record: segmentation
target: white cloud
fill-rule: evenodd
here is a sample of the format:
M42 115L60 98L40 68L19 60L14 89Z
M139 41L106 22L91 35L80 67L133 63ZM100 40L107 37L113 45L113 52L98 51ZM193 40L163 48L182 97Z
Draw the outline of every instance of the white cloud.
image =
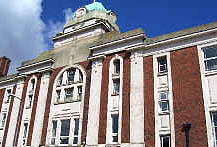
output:
M63 10L65 17L64 22L54 22L53 20L49 20L47 26L40 17L42 12L42 0L0 0L0 57L3 56L9 57L12 61L9 73L11 74L16 72L16 68L20 66L22 62L36 57L42 52L49 48L50 43L47 42L47 37L52 38L58 32L62 32L66 20L73 16L72 10L70 8Z
M5 56L9 57L12 61L10 69L10 73L15 73L15 68L20 66L23 61L33 58L38 56L40 52L47 48L47 46L44 40L43 32L46 26L40 17L42 10L41 4L42 0L0 0L0 19L1 17L0 24L0 56Z
M48 23L47 27L46 28L46 32L45 34L50 38L54 37L56 33L61 32L62 32L65 24L68 19L72 18L73 14L72 9L70 8L66 8L68 9L64 9L63 11L65 18L65 20L64 21L60 21L54 22L53 20L49 20ZM51 40L50 41L51 43Z

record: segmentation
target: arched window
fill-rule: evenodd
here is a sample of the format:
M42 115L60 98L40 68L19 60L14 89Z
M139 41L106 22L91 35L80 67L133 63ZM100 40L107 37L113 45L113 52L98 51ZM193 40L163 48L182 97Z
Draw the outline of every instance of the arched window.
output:
M83 95L84 88L83 75L80 69L76 68L73 67L66 70L60 75L55 86L55 88L56 94L54 103L57 104L65 103L69 103L74 102L81 101L81 99Z
M123 67L123 58L117 55L116 56L112 58L110 62L109 73L109 84L108 103L107 122L107 128L106 143L109 144L116 144L121 142L120 137L121 131L122 105L122 93Z
M54 84L52 100L52 104L49 119L49 123L48 130L47 143L45 143L49 146L79 146L77 145L81 143L81 131L83 111L83 100L85 88L86 76L85 72L80 65L73 65L75 66L69 68L67 67L61 72L59 74Z

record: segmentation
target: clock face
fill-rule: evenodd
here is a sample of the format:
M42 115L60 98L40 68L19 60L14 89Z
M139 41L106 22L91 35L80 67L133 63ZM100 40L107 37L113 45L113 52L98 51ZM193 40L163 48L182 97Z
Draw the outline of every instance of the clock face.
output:
M86 8L81 8L77 10L75 14L76 14L76 17L80 17L84 15L85 13L86 15Z

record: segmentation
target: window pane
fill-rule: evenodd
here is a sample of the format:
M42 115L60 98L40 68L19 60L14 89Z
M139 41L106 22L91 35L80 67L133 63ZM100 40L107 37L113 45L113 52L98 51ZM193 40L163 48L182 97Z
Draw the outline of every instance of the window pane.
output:
M162 136L161 139L161 147L170 147L170 136Z
M55 145L55 138L52 138L51 141L51 145Z
M73 70L71 69L69 70L68 71L68 81L73 82L74 80L75 72L74 68Z
M55 137L56 135L57 122L58 121L52 121L53 126L52 131L52 137Z
M162 57L159 57L158 60L158 72L162 73L163 72L167 72L167 61L166 56Z
M120 80L118 79L114 80L113 81L114 90L113 88L114 91L114 94L119 94Z
M74 137L73 144L77 144L78 142L78 137Z
M6 120L6 113L1 114L3 115L2 118L1 128L2 126L3 128Z
M170 142L168 141L170 141L169 138L170 137L165 137L163 140L163 147L169 147Z
M68 144L69 142L69 138L67 137L61 137L60 140L60 144Z
M164 100L167 99L167 95L169 95L165 92L161 92L159 95L160 100Z
M206 70L209 70L207 71L212 70L213 70L217 69L217 57L216 59L206 60L205 62Z
M118 142L118 136L113 136L113 142Z
M114 73L118 73L116 74L120 73L120 60L115 60L114 63Z
M61 132L60 136L69 136L70 124L70 120L62 120L61 123Z
M26 138L27 136L27 131L28 123L24 123L24 131L23 138Z
M79 127L79 119L75 119L75 126L74 131L74 135L78 135Z
M217 55L217 47L212 47L214 48L208 48L204 50L204 57L207 58L216 57Z
M168 101L165 101L161 102L161 107L162 111L168 111Z
M119 116L117 115L112 115L112 132L114 133L118 133L118 124Z

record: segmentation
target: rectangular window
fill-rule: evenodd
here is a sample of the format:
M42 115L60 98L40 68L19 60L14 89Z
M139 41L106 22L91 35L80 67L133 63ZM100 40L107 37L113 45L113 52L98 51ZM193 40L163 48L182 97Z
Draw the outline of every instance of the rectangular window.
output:
M118 141L118 134L119 120L119 115L117 114L115 114L111 116L112 118L112 141L113 143L117 143Z
M170 147L170 135L165 135L160 137L161 143L161 147Z
M120 79L114 79L113 82L113 93L114 95L118 95L119 94L120 84Z
M50 140L51 138L50 142L51 140L51 145L55 145L56 141L56 135L57 125L57 121L55 120L53 121L52 122L52 134Z
M157 59L158 63L158 73L166 73L167 71L167 57L165 56L161 57L160 57Z
M60 144L63 145L68 145L69 143L69 139L70 125L70 119L66 119L68 120L61 120L61 127L60 140Z
M213 136L213 139L215 147L217 146L217 112L213 112L212 114L211 112L212 118L212 126L213 134L212 132Z
M23 138L23 145L26 145L27 139L27 133L28 127L28 123L24 123L24 127Z
M4 128L6 120L6 116L7 114L6 113L2 113L1 128Z
M57 98L57 100L61 100L60 99L61 90L56 90Z
M217 68L217 46L213 47L212 47L204 49L204 55L205 69L207 71L216 70Z
M169 106L168 93L166 92L160 92L159 95L159 103L160 111L163 112L168 112L169 110Z
M6 100L5 103L9 103L10 99L10 94L13 92L11 91L13 90L9 89L8 88L6 96Z
M77 144L78 142L79 126L79 119L77 118L73 120L75 121L74 133L73 144Z

